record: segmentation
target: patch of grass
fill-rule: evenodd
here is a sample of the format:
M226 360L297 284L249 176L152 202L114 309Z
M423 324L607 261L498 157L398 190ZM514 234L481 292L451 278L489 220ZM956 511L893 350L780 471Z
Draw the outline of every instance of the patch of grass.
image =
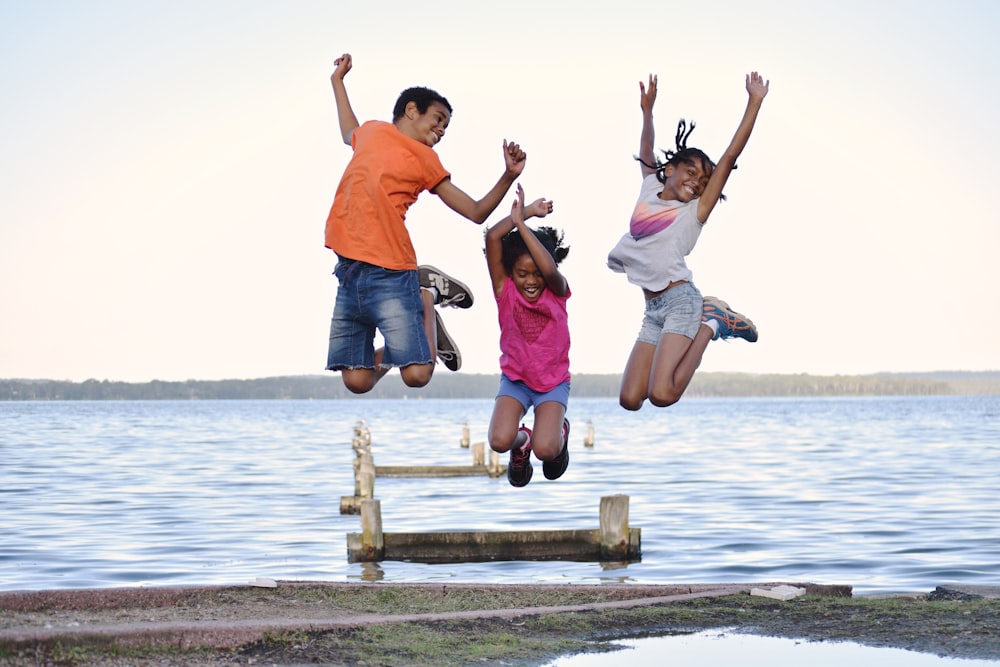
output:
M708 598L638 608L559 613L529 616L510 621L495 617L474 620L395 624L319 634L312 639L310 658L335 664L380 665L395 664L455 667L506 660L535 665L566 654L607 650L611 641L629 637L652 636L725 627L757 634L816 640L849 640L876 646L896 646L956 657L1000 657L1000 601L932 602L913 600L865 600L811 596L788 602L744 596ZM303 659L301 651L286 652L258 644L243 655L280 662Z
M586 604L625 598L621 593L610 589L606 594L592 589L574 590L573 586L565 586L563 590L495 589L482 590L462 587L387 587L369 586L329 588L308 586L282 587L263 596L271 602L294 601L300 604L333 606L339 609L381 614L437 613L458 611ZM236 591L244 595L252 594L256 591Z
M522 621L510 622L499 619L486 619L460 622L406 623L383 626L368 626L354 630L315 633L308 644L302 643L294 645L259 642L240 651L241 658L277 662L316 661L328 664L372 665L433 665L439 667L458 667L474 664L495 664L500 661L523 661L536 659L540 656L555 656L594 649L594 643L584 639L559 636L558 632L540 632Z
M367 586L354 588L292 587L276 596L274 591L226 591L224 604L240 606L265 605L270 613L279 608L297 612L312 606L386 615L386 623L329 631L289 630L267 634L263 639L235 650L184 650L177 647L123 651L113 646L87 645L40 646L13 654L0 654L0 667L20 667L30 665L125 667L176 665L219 667L233 663L359 665L431 665L449 667L500 663L539 665L560 655L607 650L613 641L631 637L654 636L727 627L735 632L809 640L847 640L872 646L888 646L959 658L1000 659L1000 600L981 599L959 600L837 598L809 595L786 602L745 595L700 598L633 608L531 614L510 620L496 616L459 620L392 623L392 615L419 613L576 605L595 601L594 590L508 591ZM214 605L204 598L195 604L203 616ZM222 614L213 609L212 619Z

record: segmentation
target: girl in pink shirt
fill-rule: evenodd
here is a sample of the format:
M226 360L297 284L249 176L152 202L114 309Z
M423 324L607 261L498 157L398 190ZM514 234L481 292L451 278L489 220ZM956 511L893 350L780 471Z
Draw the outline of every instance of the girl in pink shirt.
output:
M485 243L487 263L498 308L501 356L501 382L489 427L489 444L495 452L511 452L507 471L509 483L517 487L526 486L532 477L531 452L542 462L545 478L556 479L564 473L569 461L567 445L570 425L565 416L570 387L569 354L570 341L566 303L571 294L567 281L557 268L570 249L563 246L563 234L548 226L532 231L525 223L525 218L546 216L554 209L551 201L539 199L525 207L523 189L517 185L517 197L510 215L487 231ZM529 408L534 408L533 430L519 424Z

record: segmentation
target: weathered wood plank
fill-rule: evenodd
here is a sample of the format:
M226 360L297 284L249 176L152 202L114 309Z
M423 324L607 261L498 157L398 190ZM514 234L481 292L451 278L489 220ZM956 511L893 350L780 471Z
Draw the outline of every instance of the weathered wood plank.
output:
M375 472L378 477L451 477L487 475L494 476L498 474L490 466L482 465L456 465L452 466L375 466Z

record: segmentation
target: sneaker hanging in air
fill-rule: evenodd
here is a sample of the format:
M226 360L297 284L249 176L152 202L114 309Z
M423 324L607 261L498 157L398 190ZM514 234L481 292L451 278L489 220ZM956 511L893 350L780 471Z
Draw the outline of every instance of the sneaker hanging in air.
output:
M462 308L470 308L473 303L473 295L465 284L446 274L435 267L428 265L422 265L418 267L419 285L423 288L435 288L437 295L434 305Z
M507 472L508 481L512 486L519 487L525 486L530 482L533 472L533 468L531 462L531 430L523 425L517 431L524 432L527 436L524 444L520 447L511 449L508 463Z
M751 320L745 316L732 310L726 302L711 296L706 296L704 299L702 320L715 319L718 324L718 328L712 340L721 339L740 338L752 343L758 341L758 330Z
M437 347L436 354L450 371L458 371L462 365L461 355L454 341L445 328L439 312L435 310L435 316L437 331Z
M568 419L564 417L563 426L563 445L560 454L555 458L551 460L543 462L543 473L546 478L550 480L555 480L562 476L569 464L569 458L568 445L570 429L570 423Z

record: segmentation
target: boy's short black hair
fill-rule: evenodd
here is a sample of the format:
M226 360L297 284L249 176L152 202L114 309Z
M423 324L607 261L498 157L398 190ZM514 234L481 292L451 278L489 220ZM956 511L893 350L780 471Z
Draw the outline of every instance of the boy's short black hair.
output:
M432 103L439 103L444 106L448 111L450 115L453 111L451 105L442 95L431 89L424 87L412 87L402 91L395 104L393 111L393 122L397 121L403 116L406 106L411 101L415 103L420 114L425 114Z

